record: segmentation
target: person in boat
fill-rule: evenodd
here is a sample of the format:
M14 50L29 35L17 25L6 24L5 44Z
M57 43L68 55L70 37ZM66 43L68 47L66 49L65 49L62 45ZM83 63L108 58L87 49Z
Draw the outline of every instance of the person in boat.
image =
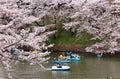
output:
M73 54L72 56L71 54L70 58L74 58Z
M98 57L102 57L104 55L102 53L98 53L97 55Z
M65 58L66 63L68 60L68 58Z
M73 53L70 51L69 51L65 54L68 56L69 56Z
M59 63L57 63L56 66L58 68L62 68L62 65Z
M65 58L63 57L65 56L61 55L57 58L63 60Z
M57 61L56 57L55 59L54 57L53 61Z

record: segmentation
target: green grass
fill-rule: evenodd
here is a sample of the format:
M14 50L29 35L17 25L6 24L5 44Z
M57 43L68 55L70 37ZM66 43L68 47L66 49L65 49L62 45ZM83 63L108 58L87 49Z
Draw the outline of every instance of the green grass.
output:
M57 18L56 23L57 28L56 26L57 31L53 36L52 34L46 42L46 44L53 44L54 42L55 46L88 46L94 44L94 43L100 41L98 40L90 40L92 37L92 35L86 32L85 31L80 33L81 35L82 36L78 39L76 36L76 33L71 33L68 29L68 31L62 28L63 24L63 23L72 21L74 19L66 18L67 19L61 18ZM47 25L52 23L53 21L53 19L51 18L45 18L44 21L39 22L39 25Z
M53 43L57 46L88 46L93 44L98 41L96 40L90 40L92 37L93 36L85 32L82 32L81 34L82 36L79 40L76 36L76 34L73 34L69 31L67 31L63 29L59 30L55 35L56 35L56 38L54 38L54 35L51 35L48 40L48 41L45 42L48 44Z

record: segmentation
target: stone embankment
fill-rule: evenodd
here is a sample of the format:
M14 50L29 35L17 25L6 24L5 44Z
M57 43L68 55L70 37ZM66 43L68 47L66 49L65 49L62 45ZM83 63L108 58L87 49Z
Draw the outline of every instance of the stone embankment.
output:
M90 52L86 52L85 49L87 47L83 46L55 46L48 49L49 50L53 52L65 52L69 51L76 52L83 54L84 53L85 54L94 55L96 54L91 52L90 54ZM114 54L112 53L104 53L104 57L120 57L120 52L115 52Z

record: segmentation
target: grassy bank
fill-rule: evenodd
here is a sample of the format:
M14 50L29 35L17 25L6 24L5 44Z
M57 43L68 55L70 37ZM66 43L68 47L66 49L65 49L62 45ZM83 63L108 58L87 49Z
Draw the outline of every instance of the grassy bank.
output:
M81 37L79 39L76 37L76 33L73 33L68 30L63 29L62 26L63 26L62 23L57 23L57 30L56 34L50 36L48 40L45 42L48 44L54 43L56 47L57 46L88 46L93 44L98 41L96 40L90 40L92 37L92 35L86 32L81 32Z
M79 34L81 34L81 38L80 36L79 39L76 37L76 33L71 32L70 30L66 30L62 28L63 24L63 23L70 22L74 19L66 18L57 18L55 21L53 18L45 17L47 18L43 18L45 19L37 24L41 26L44 25L48 25L54 23L56 23L56 28L54 29L58 31L57 32L49 37L49 38L46 42L46 44L53 44L54 42L55 46L88 46L93 44L98 41L100 40L90 40L92 37L92 35L84 31Z
M63 46L87 46L92 44L96 42L95 41L91 41L90 39L91 37L92 36L86 33L85 32L79 40L76 36L77 35L72 35L70 32L66 31L63 30L61 33L54 38L53 34L52 37L51 35L48 41L46 42L49 43L53 43L57 46L60 46L58 45Z

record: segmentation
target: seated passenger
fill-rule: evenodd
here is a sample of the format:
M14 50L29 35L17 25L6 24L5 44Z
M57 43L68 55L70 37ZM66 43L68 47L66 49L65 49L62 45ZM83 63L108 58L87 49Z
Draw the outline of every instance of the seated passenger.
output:
M64 56L62 55L61 54L58 58L62 60L64 59Z
M62 67L60 63L57 63L56 66L58 68L62 68Z

